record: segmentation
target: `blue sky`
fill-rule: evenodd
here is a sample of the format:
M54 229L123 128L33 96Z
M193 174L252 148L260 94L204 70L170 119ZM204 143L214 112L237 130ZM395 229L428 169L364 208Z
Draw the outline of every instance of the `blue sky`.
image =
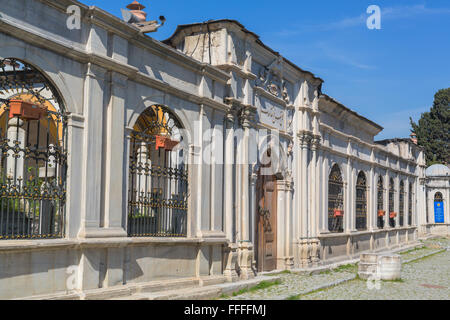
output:
M376 122L385 128L375 139L410 136L409 116L417 120L422 112L428 111L432 104L435 92L440 89L450 87L450 0L421 1L417 0L375 0L317 1L291 0L287 1L247 0L208 1L204 0L142 0L150 20L164 15L168 22L156 33L149 35L159 40L167 39L174 31L177 25L225 18L238 20L248 29L259 35L263 42L302 68L310 71L325 80L323 91L360 114ZM97 6L120 17L120 8L124 8L132 0L81 0L84 4ZM369 30L366 26L368 5L378 5L381 9L381 30Z

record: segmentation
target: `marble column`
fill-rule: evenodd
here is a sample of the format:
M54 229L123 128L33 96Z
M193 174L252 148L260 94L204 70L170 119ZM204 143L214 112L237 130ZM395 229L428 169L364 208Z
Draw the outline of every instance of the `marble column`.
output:
M294 265L294 257L292 256L291 243L293 239L292 228L293 219L292 218L292 210L293 198L292 194L293 190L293 183L290 177L286 185L286 214L285 237L285 245L286 269L292 269Z
M385 188L384 202L384 206L386 213L384 217L384 229L389 229L390 227L389 222L390 210L392 210L389 206L389 197L390 183L390 179L388 171L386 171L385 178L384 186Z
M311 154L312 152L311 161L311 192L310 196L311 200L310 221L309 228L310 226L310 234L309 234L311 246L311 262L313 266L317 266L319 262L319 241L317 237L318 236L319 210L320 197L319 196L319 174L318 169L319 165L318 158L318 152L320 145L321 137L318 135L314 135L311 144Z
M367 229L371 231L377 229L377 203L376 199L377 185L375 177L374 166L372 165L370 169L369 183L369 187L368 191L369 199L367 209L368 220L367 223Z
M127 236L127 232L122 224L124 210L122 198L124 182L124 168L128 165L129 155L124 153L125 109L127 79L125 76L115 73L111 73L111 99L108 107L105 125L106 125L106 134L105 141L106 145L105 166L104 213L104 228L113 236Z
M82 216L80 230L77 237L84 238L108 237L112 234L105 234L104 230L100 227L102 190L98 187L102 185L103 136L104 112L105 107L104 92L107 83L105 70L89 62L85 81L84 92L84 109L85 123L82 152L83 152L84 164L82 172L83 179L83 183L81 211Z
M309 240L308 228L309 224L308 203L308 189L309 185L308 174L309 152L309 145L311 141L311 135L307 132L302 132L299 136L300 140L301 154L301 170L300 168L301 174L301 198L300 196L301 207L300 211L301 223L299 244L300 248L299 250L300 254L300 267L306 268L310 266L311 261L310 256L311 250L311 246Z
M234 178L233 180L234 166L234 126L235 116L231 112L227 114L225 122L226 122L225 152L224 181L224 204L225 226L225 231L227 238L230 242L235 242L235 234L233 234L234 221L233 210L233 192Z
M253 250L253 245L250 241L249 235L250 205L249 201L250 193L249 183L250 181L249 146L250 130L253 124L255 112L254 108L250 106L247 106L242 109L240 117L241 117L241 123L244 130L243 139L241 146L242 148L242 155L240 167L241 177L240 183L241 187L241 191L239 195L240 205L240 228L239 257L239 265L241 273L240 275L241 279L247 279L252 278L256 275L253 269L253 259L254 255Z
M276 270L286 269L286 265L285 246L286 246L285 239L285 234L286 230L287 220L286 213L287 215L286 207L287 185L287 181L283 180L276 180L277 202L277 228L276 232L277 236L276 243L276 255L277 259L276 264Z

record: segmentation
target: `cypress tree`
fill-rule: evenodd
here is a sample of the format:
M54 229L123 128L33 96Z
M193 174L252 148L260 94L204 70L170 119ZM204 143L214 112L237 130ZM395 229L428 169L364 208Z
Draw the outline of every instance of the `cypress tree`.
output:
M424 147L427 164L427 166L438 163L446 164L450 164L450 88L446 88L438 91L435 95L433 105L429 112L426 112L422 114L417 124L410 118L412 129L411 131L417 135L418 145Z

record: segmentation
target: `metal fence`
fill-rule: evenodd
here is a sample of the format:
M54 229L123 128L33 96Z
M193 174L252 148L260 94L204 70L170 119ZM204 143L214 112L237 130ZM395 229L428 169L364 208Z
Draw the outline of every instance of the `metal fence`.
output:
M18 239L53 238L62 237L64 233L65 215L67 156L67 118L62 112L63 106L53 87L42 74L29 65L21 61L13 59L0 60L0 219L0 240Z
M367 194L366 177L364 173L360 172L357 178L356 189L356 230L365 230L367 227Z
M395 227L396 223L395 217L393 217L392 218L391 213L394 213L394 190L394 182L392 178L391 177L389 184L389 223L390 227Z
M405 200L405 196L404 183L405 182L401 181L400 186L399 205L399 225L402 226L403 226L404 222L404 214Z
M384 193L385 191L383 183L383 178L380 176L378 180L377 187L377 227L381 229L384 228L384 217L386 213L384 209Z
M343 232L343 219L344 215L343 206L343 182L341 172L338 166L334 165L332 169L329 177L328 188L328 226L330 232Z
M129 170L128 232L130 237L185 237L187 233L187 205L188 173L184 163L179 161L183 156L183 150L175 150L159 141L162 136L155 134L163 128L166 135L163 140L170 136L170 130L164 122L151 124L153 134L147 134L133 130L131 136ZM154 122L159 120L154 118L149 120Z
M409 186L408 201L408 226L411 226L412 224L412 202L413 194L412 189L412 185L410 182Z

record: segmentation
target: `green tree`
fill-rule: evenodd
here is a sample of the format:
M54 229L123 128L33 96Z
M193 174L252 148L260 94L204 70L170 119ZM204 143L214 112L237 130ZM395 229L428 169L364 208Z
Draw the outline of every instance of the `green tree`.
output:
M425 149L426 160L428 166L437 163L450 164L450 88L439 90L435 95L433 105L429 112L426 112L422 114L417 124L410 118L412 129L411 131L417 136L418 144Z

